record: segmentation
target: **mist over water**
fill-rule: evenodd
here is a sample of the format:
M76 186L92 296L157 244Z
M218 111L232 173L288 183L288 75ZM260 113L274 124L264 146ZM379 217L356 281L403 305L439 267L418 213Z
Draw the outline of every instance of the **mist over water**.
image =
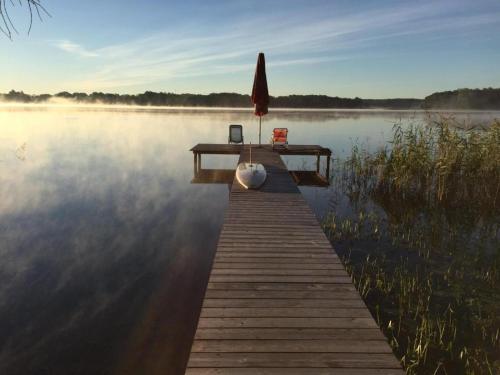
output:
M129 374L183 373L196 323L229 192L227 184L192 184L193 158L189 149L197 143L227 143L228 124L244 124L245 143L257 142L258 120L249 110L101 108L80 108L1 105L0 113L0 374ZM424 112L348 111L276 111L263 118L263 141L267 141L273 127L288 127L291 144L318 144L332 149L335 157L347 155L355 142L365 143L374 149L385 144L395 122L421 122L430 119ZM319 217L329 212L331 195L329 188L300 188ZM452 115L466 125L485 124L500 114L466 112ZM203 168L235 168L237 156L204 156ZM292 168L313 168L316 158L287 157L285 161Z

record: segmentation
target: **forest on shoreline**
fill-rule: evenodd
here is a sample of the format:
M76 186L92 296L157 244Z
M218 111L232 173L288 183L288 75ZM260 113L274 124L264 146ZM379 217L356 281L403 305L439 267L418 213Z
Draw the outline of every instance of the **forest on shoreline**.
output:
M409 98L379 99L345 98L322 95L305 95L271 96L269 107L274 108L339 109L453 109L488 110L500 110L500 88L486 88L484 89L463 89L434 93L423 99ZM220 107L236 107L243 108L252 106L250 96L236 93L182 94L147 91L137 95L94 92L90 94L79 92L72 93L65 91L53 95L49 94L32 95L19 91L12 90L8 93L0 95L0 102L37 103L49 103L64 100L81 104L110 104L152 106Z

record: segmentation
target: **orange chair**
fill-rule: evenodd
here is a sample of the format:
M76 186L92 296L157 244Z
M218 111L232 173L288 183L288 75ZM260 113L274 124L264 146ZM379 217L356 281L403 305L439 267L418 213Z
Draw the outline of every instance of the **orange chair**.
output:
M276 128L274 129L273 130L272 140L273 150L275 145L281 145L286 147L288 144L287 138L288 130L287 128Z

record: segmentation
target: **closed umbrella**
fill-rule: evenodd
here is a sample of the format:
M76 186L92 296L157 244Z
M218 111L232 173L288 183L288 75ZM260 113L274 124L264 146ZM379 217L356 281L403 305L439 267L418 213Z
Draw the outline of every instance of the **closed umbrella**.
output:
M255 109L254 114L259 117L259 148L261 145L261 120L264 115L268 113L269 97L266 75L265 68L265 62L264 53L259 53L257 63L254 80L251 99L253 104L255 105Z

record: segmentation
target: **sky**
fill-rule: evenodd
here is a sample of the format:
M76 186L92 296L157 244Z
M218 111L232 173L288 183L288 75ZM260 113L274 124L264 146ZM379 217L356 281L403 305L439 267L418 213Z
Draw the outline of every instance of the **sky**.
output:
M32 29L28 36L29 18L26 6L6 4L18 32L11 40L0 34L0 93L13 89L35 94L65 91L91 92L96 91L134 94L148 90L181 93L236 92L250 94L258 52L265 52L269 93L274 96L294 94L320 94L345 97L380 98L411 97L422 98L434 92L462 88L500 87L500 0L434 0L430 1L358 0L270 0L266 1L238 0L184 0L180 1L156 0L40 0L51 16L44 16L42 22L35 18Z

